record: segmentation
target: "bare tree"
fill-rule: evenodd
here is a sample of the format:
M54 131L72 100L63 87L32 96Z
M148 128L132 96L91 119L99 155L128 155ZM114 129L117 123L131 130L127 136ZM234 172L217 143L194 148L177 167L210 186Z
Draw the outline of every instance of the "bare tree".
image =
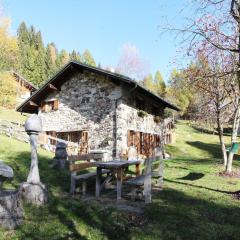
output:
M126 75L134 79L139 80L143 80L149 73L149 64L140 57L139 49L135 46L129 43L123 45L122 52L116 68L116 72Z
M209 48L208 54L211 54L215 52L222 52L224 56L227 60L231 59L231 63L228 68L223 68L221 69L217 68L212 73L212 80L219 80L219 76L226 76L228 75L235 80L235 88L240 88L240 0L196 0L192 1L196 10L194 19L188 19L188 25L181 29L170 27L165 30L175 30L183 36L183 43L188 44L187 52L189 56L195 58L198 51L200 52L207 47ZM231 141L232 143L237 141L237 135L240 118L240 100L238 96L234 101L235 106L233 114L233 123ZM226 171L230 173L232 170L232 164L233 154L230 152L227 159L226 167ZM228 87L224 85L223 88Z
M217 131L221 147L224 165L227 166L227 156L226 149L223 137L223 125L229 123L232 119L235 108L234 104L238 96L238 88L235 87L235 82L234 75L230 74L223 74L223 72L227 72L229 67L231 69L231 60L227 61L227 58L225 58L221 51L208 52L209 49L202 49L201 55L198 58L197 64L187 69L186 72L187 81L198 91L200 98L198 110L196 115L198 119L205 120L205 122L211 122L217 124Z

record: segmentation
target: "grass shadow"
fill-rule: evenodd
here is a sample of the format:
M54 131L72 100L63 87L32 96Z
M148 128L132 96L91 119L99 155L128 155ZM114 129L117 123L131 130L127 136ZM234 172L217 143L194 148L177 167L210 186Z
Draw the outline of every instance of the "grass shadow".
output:
M204 239L206 240L232 239L239 240L240 232L239 226L240 222L240 208L236 206L217 204L213 202L204 200L199 197L192 197L194 196L184 194L183 192L172 189L164 189L155 199L155 200L147 209L147 215L151 220L151 225L144 227L145 235L145 239L191 239L200 240Z
M185 180L189 180L193 181L201 179L203 176L204 178L204 174L202 173L190 172L188 175L177 179Z
M203 186L196 185L189 183L176 181L164 178L164 181L168 182L173 183L179 184L192 187L197 188L203 189L215 192L228 194L232 194L237 193L232 191L227 191L216 189L211 188Z
M222 156L221 149L219 144L207 143L202 142L198 141L186 141L186 143L195 148L197 148L204 151L210 153L208 154L214 158L222 158Z

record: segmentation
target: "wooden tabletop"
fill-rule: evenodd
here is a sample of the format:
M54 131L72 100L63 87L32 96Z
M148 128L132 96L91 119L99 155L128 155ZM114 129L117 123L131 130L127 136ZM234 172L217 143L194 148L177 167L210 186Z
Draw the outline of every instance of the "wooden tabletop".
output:
M134 165L139 164L143 161L140 160L111 160L113 161L103 162L97 162L95 163L97 167L103 168L107 168L111 169L116 168L121 168L126 167L130 165Z

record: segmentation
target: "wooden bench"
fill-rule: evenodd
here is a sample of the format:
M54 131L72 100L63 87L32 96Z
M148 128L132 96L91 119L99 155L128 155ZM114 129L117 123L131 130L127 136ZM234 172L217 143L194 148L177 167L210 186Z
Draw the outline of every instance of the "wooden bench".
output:
M86 155L74 156L69 156L70 165L71 179L70 190L70 194L74 194L76 190L76 186L77 182L80 182L82 184L82 188L81 191L84 196L86 194L87 186L87 182L88 180L96 177L96 171L94 172L83 173L81 174L82 171L96 166L95 163L96 162L90 162L90 160L93 160L91 154L84 154ZM107 170L105 170L101 172L103 173L101 174L107 174L111 171ZM81 161L79 160L87 162L84 162L76 163L76 161Z
M136 198L136 196L140 195L140 197L144 196L145 202L146 203L150 203L151 201L151 192L152 178L156 179L159 186L162 186L163 182L163 158L160 156L155 156L149 158L145 160L144 167L142 174L142 175L135 177L130 179L125 182L126 184L134 187L134 189L131 193L132 200Z

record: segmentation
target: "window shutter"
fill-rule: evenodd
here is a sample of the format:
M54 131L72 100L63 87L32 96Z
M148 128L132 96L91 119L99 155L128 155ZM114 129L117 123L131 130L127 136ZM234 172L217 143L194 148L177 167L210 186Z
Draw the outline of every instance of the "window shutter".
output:
M46 108L45 107L46 105L43 101L41 104L41 110L42 112L46 112Z
M135 135L135 146L137 149L137 153L140 154L140 147L141 149L140 139L141 135L140 137L140 132L136 132Z
M88 133L87 131L84 131L80 132L80 140L81 142L79 148L79 154L84 154L88 153Z

